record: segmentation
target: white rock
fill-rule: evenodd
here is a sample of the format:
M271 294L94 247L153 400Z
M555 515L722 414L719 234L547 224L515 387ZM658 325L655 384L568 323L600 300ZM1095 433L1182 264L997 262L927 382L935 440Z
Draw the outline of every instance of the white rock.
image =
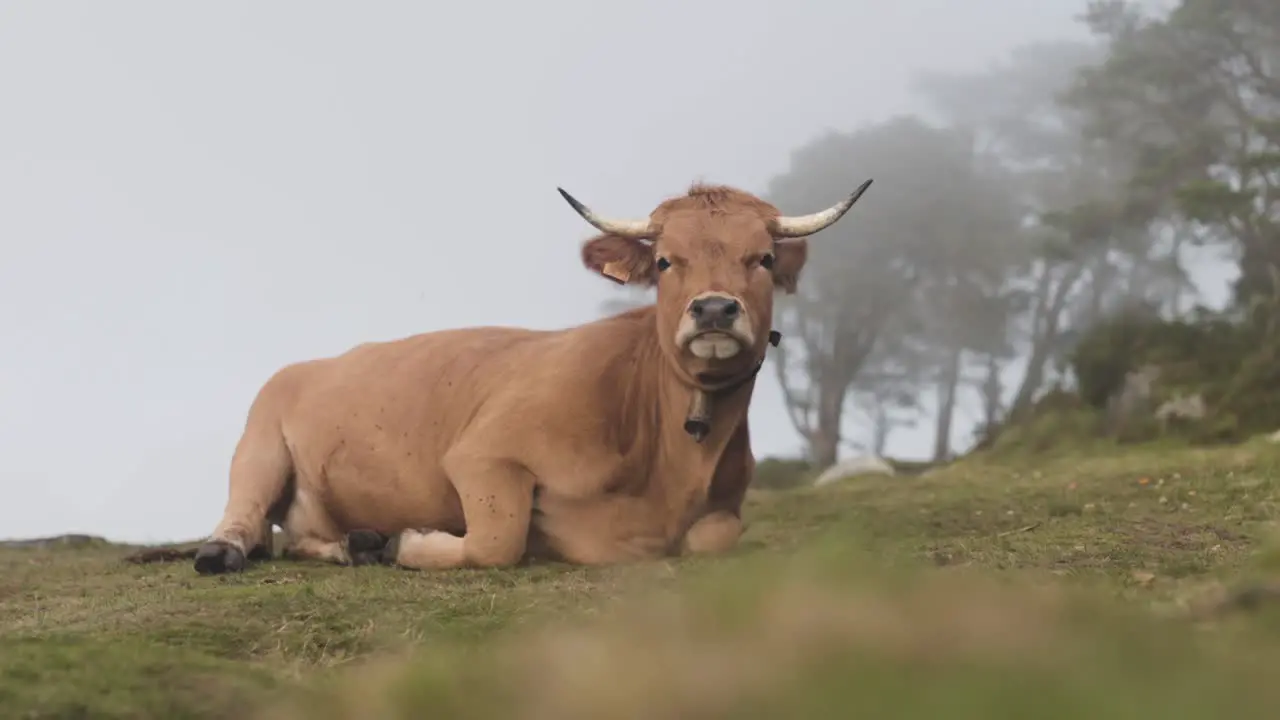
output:
M823 471L813 483L816 488L827 485L842 479L859 475L874 474L882 474L892 476L896 474L892 465L880 457L872 455L863 455L838 462Z

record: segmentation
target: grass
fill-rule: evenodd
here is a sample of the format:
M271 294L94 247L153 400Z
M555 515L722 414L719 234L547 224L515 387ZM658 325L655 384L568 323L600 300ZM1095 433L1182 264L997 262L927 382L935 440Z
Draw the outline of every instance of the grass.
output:
M1231 588L1261 583L1280 572L1280 554L1270 540L1280 513L1280 448L1257 442L1221 449L1133 448L1084 457L972 459L916 477L864 477L832 488L753 493L747 511L748 531L738 552L721 559L685 559L600 570L557 566L434 574L271 561L230 577L198 578L187 562L141 566L120 562L129 548L94 545L0 550L0 716L8 718L481 718L741 717L1166 718L1270 717L1280 702L1280 615L1273 611L1188 615L1223 605Z

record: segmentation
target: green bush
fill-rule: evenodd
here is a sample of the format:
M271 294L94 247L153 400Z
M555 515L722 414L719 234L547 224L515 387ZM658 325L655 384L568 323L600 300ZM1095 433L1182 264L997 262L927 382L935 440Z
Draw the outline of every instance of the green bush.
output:
M1139 366L1144 341L1156 325L1143 313L1127 312L1109 322L1098 325L1084 336L1068 359L1077 379L1080 397L1087 405L1100 409L1104 408L1108 400L1122 388L1127 373Z
M783 490L792 489L808 483L816 477L816 473L812 465L808 460L800 458L777 458L769 457L757 462L754 478L752 482L752 487L761 489L776 490Z
M1220 384L1232 376L1257 345L1255 334L1249 327L1207 315L1171 321L1163 319L1139 307L1120 314L1087 332L1068 359L1078 382L1080 397L1090 406L1103 410L1110 398L1122 389L1127 374L1149 365L1160 366L1161 374L1158 384L1161 388L1203 392L1212 384Z
M1204 421L1179 427L1160 428L1156 422L1140 422L1121 439L1126 441L1149 440L1159 434L1177 434L1197 442L1231 442L1280 427L1280 335L1257 322L1236 322L1202 311L1186 319L1165 320L1140 307L1121 314L1086 333L1069 358L1084 405L1105 411L1109 400L1123 388L1126 375L1147 366L1159 367L1159 377L1154 383L1152 400L1156 405L1175 396L1201 395L1210 413Z
M998 426L982 449L994 457L1015 457L1021 455L1040 455L1050 451L1071 452L1082 451L1101 441L1103 434L1103 416L1101 412L1087 404L1075 393L1055 388L1039 399L1021 422Z

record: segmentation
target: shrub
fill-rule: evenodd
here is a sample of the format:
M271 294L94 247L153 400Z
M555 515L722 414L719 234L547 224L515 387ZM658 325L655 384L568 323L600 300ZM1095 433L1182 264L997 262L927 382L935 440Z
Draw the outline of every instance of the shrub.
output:
M813 480L816 474L812 465L807 459L797 458L775 458L771 457L762 459L757 463L752 486L756 488L774 490L784 490L796 488Z
M1198 442L1231 442L1280 427L1280 335L1255 322L1236 322L1202 311L1187 319L1165 320L1144 309L1133 309L1096 326L1083 337L1068 359L1078 382L1080 400L1088 406L1102 411L1122 388L1129 373L1151 365L1160 368L1153 390L1152 402L1157 405L1176 396L1201 395L1210 411L1204 421L1180 427L1160 428L1155 422L1140 422L1141 432L1128 432L1122 440L1147 440L1164 432L1174 433Z

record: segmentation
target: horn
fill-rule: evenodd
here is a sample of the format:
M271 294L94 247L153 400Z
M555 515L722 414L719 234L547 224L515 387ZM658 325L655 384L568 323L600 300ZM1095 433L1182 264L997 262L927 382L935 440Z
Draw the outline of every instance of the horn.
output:
M847 198L839 203L823 211L808 215L792 217L784 216L777 218L774 229L774 235L778 238L798 238L807 236L827 228L836 222L849 210L872 183L872 179L868 179Z
M606 218L598 215L561 188L557 187L558 191L571 207L584 219L602 232L635 239L642 239L651 237L653 233L648 220L621 220Z

